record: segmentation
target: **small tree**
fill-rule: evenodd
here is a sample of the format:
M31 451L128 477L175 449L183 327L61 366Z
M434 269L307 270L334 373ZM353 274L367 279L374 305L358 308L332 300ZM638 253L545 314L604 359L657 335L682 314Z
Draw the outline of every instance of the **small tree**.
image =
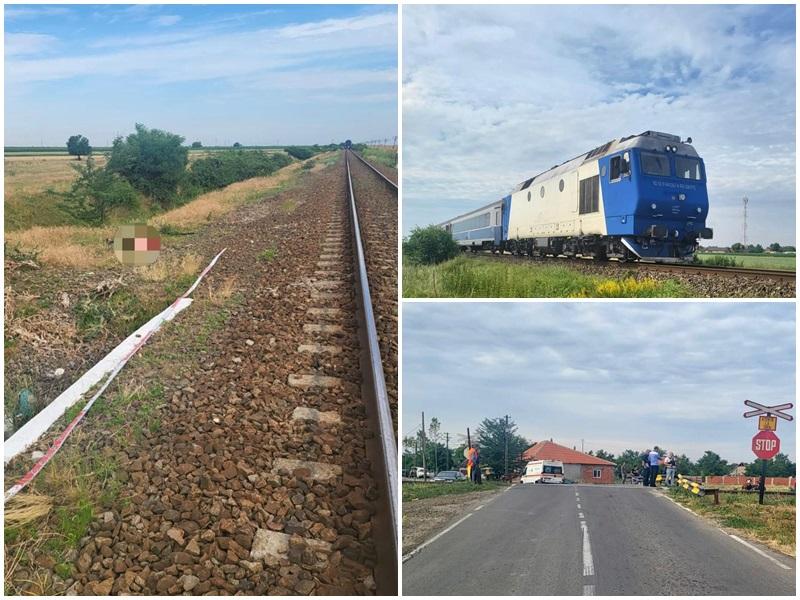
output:
M175 196L179 182L183 179L188 159L188 149L183 146L184 138L178 135L155 129L149 129L143 125L136 123L136 133L115 139L107 165L109 171L120 175L129 181L133 187L150 197L163 206L169 205Z
M193 149L202 148L202 143L199 141L195 141L193 142L192 142L191 146Z
M735 243L731 245L731 251L737 253L743 252L747 250L746 249L744 245L740 243Z
M711 475L727 475L730 471L730 465L715 452L707 450L701 458L696 463L695 468L698 475L706 476Z
M242 145L239 142L235 142L233 145L234 148L241 148Z
M81 156L89 156L93 152L87 137L80 135L74 135L69 137L67 144L68 153L71 155L77 156L77 160L81 161Z
M135 208L138 203L138 197L132 186L123 178L105 169L95 167L93 159L89 158L84 166L73 165L78 175L68 192L60 194L62 201L58 204L63 210L78 220L93 225L103 225L110 211L117 207Z
M437 264L453 258L460 252L458 244L454 241L449 233L437 226L431 225L425 228L413 228L411 235L403 241L403 252L404 258L413 264Z
M310 158L315 154L313 150L309 148L305 147L295 146L285 147L285 151L291 156L299 160L304 160Z

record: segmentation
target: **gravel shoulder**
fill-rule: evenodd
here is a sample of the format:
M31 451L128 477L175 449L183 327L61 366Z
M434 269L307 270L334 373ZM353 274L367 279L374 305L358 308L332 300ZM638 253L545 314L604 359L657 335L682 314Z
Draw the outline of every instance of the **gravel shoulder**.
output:
M468 513L480 504L484 503L502 492L504 488L499 488L495 490L453 495L446 495L429 498L419 499L403 503L402 512L402 539L403 555L408 553L456 520Z

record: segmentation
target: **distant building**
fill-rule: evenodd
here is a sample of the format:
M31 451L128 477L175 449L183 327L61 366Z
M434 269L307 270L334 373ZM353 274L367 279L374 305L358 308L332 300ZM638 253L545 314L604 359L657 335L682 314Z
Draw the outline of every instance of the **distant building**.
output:
M607 484L614 483L616 465L612 462L557 444L551 441L541 441L528 448L522 455L523 460L527 461L538 460L558 460L564 464L564 478L574 482L585 483L598 483Z
M739 463L730 473L731 476L742 476L746 475L746 471L747 465L744 463Z

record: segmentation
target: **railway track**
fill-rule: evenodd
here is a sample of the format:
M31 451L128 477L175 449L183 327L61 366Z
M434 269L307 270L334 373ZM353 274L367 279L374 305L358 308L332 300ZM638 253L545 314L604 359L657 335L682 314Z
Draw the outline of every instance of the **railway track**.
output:
M304 183L264 202L250 204L203 231L192 250L206 256L228 247L191 309L141 351L118 377L119 389L157 389L162 400L158 411L143 413L157 419L157 427L137 430L131 425L147 396L126 396L124 408L92 412L62 452L65 464L99 452L114 458L117 500L105 500L70 557L57 556L55 562L69 561L72 571L55 592L75 594L278 594L393 595L397 593L396 442L389 398L396 394L396 355L388 353L392 319L380 318L397 308L386 299L390 286L396 303L396 276L381 262L381 252L397 252L393 233L382 240L374 232L387 184L358 170L367 168L344 155L336 166L304 175ZM233 279L238 292L224 310L205 296ZM5 470L9 479L28 468L26 455ZM45 449L58 431L30 450ZM46 476L41 491L48 492Z
M790 271L771 269L762 269L731 267L719 267L703 265L639 262L634 263L623 263L621 266L628 268L636 268L637 266L668 271L677 271L690 274L735 277L739 276L775 279L785 281L794 281L796 277L795 271Z
M776 269L764 269L729 267L719 267L707 265L672 263L661 263L641 261L620 263L612 260L602 262L587 258L553 257L552 256L531 258L531 257L504 254L502 258L510 258L516 261L523 261L569 263L575 261L581 261L605 265L613 265L620 268L633 269L639 268L713 276L720 276L735 277L739 276L764 278L785 281L794 281L796 277L796 272ZM481 251L478 255L500 257L498 254Z
M374 425L378 433L378 442L371 452L379 457L379 476L383 489L383 506L385 517L379 525L383 532L391 532L390 544L384 544L383 552L391 557L385 573L381 573L381 578L391 578L400 552L397 455L397 349L398 337L397 314L397 185L366 160L351 151L345 151L345 163L353 240L358 303L361 318L362 364L366 379L371 385L369 396ZM350 162L350 155L357 157L359 163Z

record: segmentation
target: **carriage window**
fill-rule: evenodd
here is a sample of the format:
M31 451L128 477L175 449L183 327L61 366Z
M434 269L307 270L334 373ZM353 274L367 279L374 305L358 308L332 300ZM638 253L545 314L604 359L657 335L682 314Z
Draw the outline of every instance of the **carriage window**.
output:
M545 194L545 190L544 186L541 186L540 191L540 197L543 198L544 198Z
M599 176L593 176L580 181L579 208L579 214L598 212L599 208Z
M610 180L614 181L619 179L623 176L629 175L630 171L630 167L627 154L615 156L611 159Z
M702 180L702 175L699 160L692 158L680 157L676 157L676 172L677 176L685 179Z
M565 186L564 181L562 178L559 183L559 191L562 192L563 192Z
M662 155L647 153L641 153L642 169L645 174L663 176L668 176L670 173L669 160L666 155Z
M453 226L453 232L459 233L490 226L491 213L487 212L456 223Z

